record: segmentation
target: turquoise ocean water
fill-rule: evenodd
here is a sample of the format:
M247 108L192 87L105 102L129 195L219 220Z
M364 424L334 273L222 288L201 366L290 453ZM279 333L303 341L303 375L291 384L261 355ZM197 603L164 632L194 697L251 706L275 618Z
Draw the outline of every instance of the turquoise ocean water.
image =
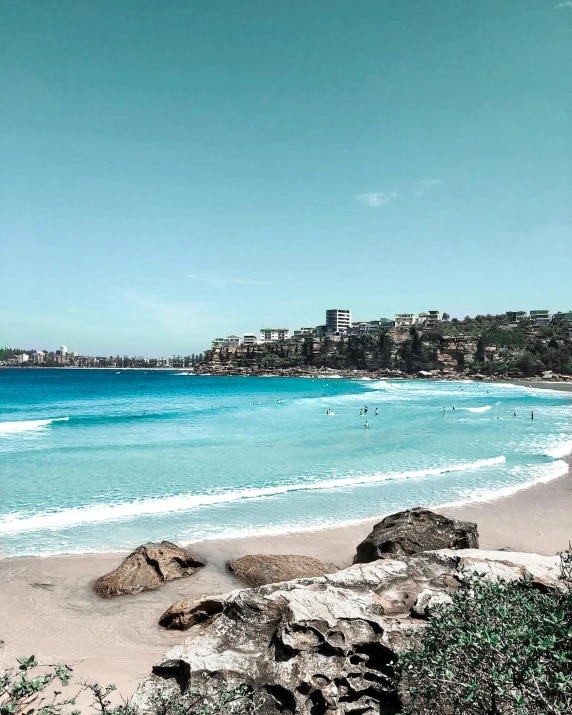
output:
M509 385L460 382L204 377L162 371L114 370L32 370L0 369L0 555L79 553L128 549L146 540L164 538L182 542L315 528L377 516L415 505L434 505L490 498L509 493L538 480L549 480L567 472L563 457L572 452L572 400L569 393ZM368 405L368 415L360 418L359 409Z

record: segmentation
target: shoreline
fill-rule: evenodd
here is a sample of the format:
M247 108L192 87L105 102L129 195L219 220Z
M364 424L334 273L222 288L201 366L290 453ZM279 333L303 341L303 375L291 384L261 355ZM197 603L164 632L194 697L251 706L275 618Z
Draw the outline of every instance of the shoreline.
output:
M174 602L185 596L195 597L226 592L242 587L226 569L226 561L247 554L302 554L332 562L342 568L350 565L357 546L381 517L349 525L275 535L194 542L191 547L208 560L207 566L189 578L166 583L160 590L112 599L101 599L91 590L91 584L97 577L118 566L127 553L8 557L0 560L0 620L3 624L0 659L6 666L14 663L16 658L34 653L41 661L73 664L76 678L116 684L121 697L129 697L157 659L170 647L184 640L185 633L164 630L158 624L158 618ZM481 549L534 552L550 556L567 547L572 537L572 456L563 459L569 466L568 473L546 482L539 482L509 495L490 500L434 509L454 519L474 521L478 524Z

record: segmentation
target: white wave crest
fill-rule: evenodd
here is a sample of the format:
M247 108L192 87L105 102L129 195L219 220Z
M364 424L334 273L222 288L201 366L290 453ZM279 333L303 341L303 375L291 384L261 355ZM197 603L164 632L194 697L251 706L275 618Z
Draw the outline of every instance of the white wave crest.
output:
M489 405L481 407L459 407L455 409L468 411L474 413L483 413L493 408Z
M428 476L436 476L450 472L462 472L500 464L506 461L504 456L441 467L385 474L359 475L344 478L257 488L251 488L210 494L184 495L145 499L132 502L108 505L104 504L73 508L50 512L41 512L33 516L9 515L0 519L0 534L15 533L48 529L60 529L87 523L100 523L143 516L188 511L202 506L275 496L294 491L323 490L341 489L399 479L421 479Z
M30 420L24 421L4 422L0 423L0 436L5 435L40 430L55 422L68 421L70 417L62 417L60 418L56 418L40 420Z
M561 460L540 466L536 465L534 468L534 472L537 476L528 481L510 486L498 488L480 488L468 492L459 500L439 504L438 508L448 508L469 505L474 503L487 502L493 501L500 498L511 496L516 493L536 485L549 482L566 474L569 468L567 463Z
M567 456L572 453L572 439L571 439L546 449L544 453L548 456L558 459Z

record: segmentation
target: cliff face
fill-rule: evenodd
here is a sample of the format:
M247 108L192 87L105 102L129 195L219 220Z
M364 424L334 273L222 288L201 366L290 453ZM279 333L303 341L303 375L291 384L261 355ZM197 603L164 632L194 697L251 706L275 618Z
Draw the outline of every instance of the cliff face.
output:
M477 350L477 339L451 337L436 343L424 341L420 333L417 340L413 339L408 329L374 336L352 336L345 338L308 339L304 341L260 344L252 346L218 347L206 352L204 361L195 367L196 374L254 374L279 370L298 371L310 371L326 368L336 370L356 370L372 372L383 370L415 373L421 370L429 371L436 370L448 372L462 371L474 362Z
M566 326L515 329L493 318L483 319L476 329L474 320L457 321L453 334L447 334L447 325L427 330L417 329L395 329L375 335L364 335L345 337L307 338L302 341L290 341L233 347L218 347L205 353L205 357L195 368L196 374L307 374L319 370L379 372L386 374L396 373L403 375L437 371L443 374L468 374L483 373L489 376L518 377L540 375L546 372L554 372L566 376L572 375L572 343Z

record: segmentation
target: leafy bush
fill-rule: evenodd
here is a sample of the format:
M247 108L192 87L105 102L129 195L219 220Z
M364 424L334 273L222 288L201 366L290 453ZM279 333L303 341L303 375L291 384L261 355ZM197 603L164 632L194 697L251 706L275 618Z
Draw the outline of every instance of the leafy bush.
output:
M56 715L63 712L77 715L79 711L68 706L75 706L77 696L82 691L91 691L92 697L91 708L103 715L134 715L134 710L127 702L113 708L108 696L116 689L113 685L104 687L91 683L79 683L77 695L64 697L59 687L67 688L71 683L73 669L67 665L50 665L40 664L33 655L26 658L17 658L19 666L0 670L0 715Z
M450 606L437 609L419 641L401 657L399 665L405 712L412 715L443 713L447 715L542 715L549 713L572 713L572 550L561 555L563 592L548 592L539 588L530 578L514 582L492 582L483 580L476 574L471 575L456 593Z

